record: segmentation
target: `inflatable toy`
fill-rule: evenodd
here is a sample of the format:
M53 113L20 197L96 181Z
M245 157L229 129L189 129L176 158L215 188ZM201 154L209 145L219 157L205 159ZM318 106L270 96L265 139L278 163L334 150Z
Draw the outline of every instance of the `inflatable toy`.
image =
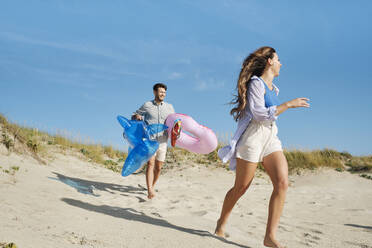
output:
M124 163L122 170L122 176L127 176L131 174L140 168L142 164L146 163L155 153L159 146L158 142L150 138L152 135L165 130L168 128L167 126L162 124L158 124L146 125L143 121L129 120L122 116L117 116L117 119L122 127L124 128L123 137L127 140L129 144L128 155Z
M217 138L213 131L209 128L199 124L191 117L187 115L183 114L176 113L174 114L170 114L167 118L165 124L169 127L168 130L169 137L173 138L172 137L172 132L175 127L178 129L177 132L173 132L173 137L177 135L179 136L174 143L172 139L172 145L175 144L175 146L185 149L191 152L202 154L207 154L215 150L218 143ZM182 129L179 127L182 126ZM191 135L187 134L190 133Z
M170 140L171 138L171 143L172 147L174 147L177 139L181 136L180 135L182 128L182 123L180 119L175 119L173 123L173 127L171 131Z

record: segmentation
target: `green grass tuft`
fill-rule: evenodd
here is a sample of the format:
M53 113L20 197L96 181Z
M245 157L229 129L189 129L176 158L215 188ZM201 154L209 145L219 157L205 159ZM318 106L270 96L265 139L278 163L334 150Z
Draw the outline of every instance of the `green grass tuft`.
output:
M9 151L14 145L14 143L12 139L3 131L2 134L2 139L1 141L5 146Z
M0 248L17 248L17 247L15 243L0 243Z
M348 170L351 172L371 172L372 170L372 156L362 156L358 157L354 157L350 158L345 164L350 168Z
M365 174L364 174L359 175L364 178L372 180L372 176Z

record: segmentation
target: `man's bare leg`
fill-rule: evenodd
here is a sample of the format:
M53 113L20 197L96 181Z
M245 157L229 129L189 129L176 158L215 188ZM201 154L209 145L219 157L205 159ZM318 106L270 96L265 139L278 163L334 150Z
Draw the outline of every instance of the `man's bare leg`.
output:
M155 156L154 156L148 161L147 165L146 174L146 181L148 192L148 199L152 199L155 195L153 187L153 183L155 178L154 175L155 160Z
M157 181L160 175L162 166L164 162L156 160L155 161L154 174L152 188L154 188L155 184Z

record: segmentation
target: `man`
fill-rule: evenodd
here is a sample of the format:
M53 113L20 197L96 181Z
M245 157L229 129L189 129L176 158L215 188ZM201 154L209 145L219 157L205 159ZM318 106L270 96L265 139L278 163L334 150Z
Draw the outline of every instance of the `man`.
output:
M158 83L153 86L154 100L145 103L136 111L132 117L132 119L141 120L145 121L146 124L165 124L165 120L169 114L175 113L173 106L170 104L163 101L166 95L167 87L164 83ZM161 169L166 157L168 135L167 131L164 131L154 135L154 137L159 143L159 148L153 157L149 160L147 164L146 177L146 181L148 192L148 198L151 199L155 196L154 189L155 184L159 177Z

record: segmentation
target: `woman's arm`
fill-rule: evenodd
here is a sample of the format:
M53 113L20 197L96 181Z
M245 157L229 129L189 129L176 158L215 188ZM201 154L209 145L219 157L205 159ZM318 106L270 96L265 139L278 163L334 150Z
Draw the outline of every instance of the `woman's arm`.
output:
M253 116L253 119L260 121L270 120L271 121L275 121L277 118L276 114L277 110L277 106L266 107L265 104L264 93L265 95L265 88L264 83L257 79L254 79L250 81L248 88L247 94L249 109Z
M279 115L290 108L307 107L307 108L311 106L310 105L308 102L310 99L301 97L303 98L297 98L290 101L284 103L278 106L277 106L275 115L277 116Z
M264 97L265 91L265 87L261 81L257 80L252 80L249 84L248 91L247 93L248 97L249 107L254 119L259 120L257 121L271 120L273 121L277 119L277 116L290 108L306 107L310 107L309 102L308 104L309 99L303 97L294 99L277 106L265 107L265 102Z

